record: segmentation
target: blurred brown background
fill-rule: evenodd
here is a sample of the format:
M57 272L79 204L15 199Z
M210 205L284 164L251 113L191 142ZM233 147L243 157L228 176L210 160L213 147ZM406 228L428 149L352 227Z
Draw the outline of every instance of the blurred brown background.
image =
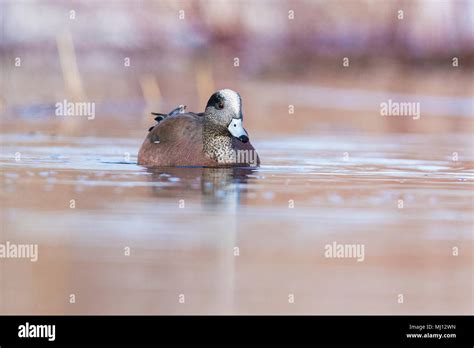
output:
M472 73L474 66L473 17L474 3L469 1L203 1L1 1L2 27L1 44L3 132L36 130L77 135L117 135L143 137L147 126L153 124L149 111L168 111L180 104L187 104L190 110L201 111L213 90L226 87L242 93L247 127L254 137L269 137L280 133L303 134L346 132L459 132L472 131ZM64 120L54 117L54 103L64 100L96 102L97 116L94 122ZM380 103L390 99L421 102L422 119L415 122L380 117ZM288 105L294 105L296 114L288 115ZM349 58L349 67L343 67L343 57ZM459 66L453 67L453 57L458 58ZM16 58L21 58L21 67L15 66ZM235 58L239 58L239 66L234 66Z

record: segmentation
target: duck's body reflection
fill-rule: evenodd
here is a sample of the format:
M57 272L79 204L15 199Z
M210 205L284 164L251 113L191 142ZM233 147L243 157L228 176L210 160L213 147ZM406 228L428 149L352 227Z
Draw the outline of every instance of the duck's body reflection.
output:
M174 198L183 199L200 196L203 204L211 206L232 207L240 205L241 193L246 191L246 184L249 178L255 169L245 168L226 167L218 168L194 167L153 167L146 170L151 173L150 179L154 182L161 182L167 184L162 186L153 186L152 191L153 195L162 198Z
M172 221L173 233L179 236L186 235L196 248L201 248L206 251L206 258L212 258L212 274L219 280L216 284L216 294L213 299L213 303L217 303L220 308L228 308L231 312L235 310L235 304L236 260L235 253L239 248L238 238L241 228L239 206L247 204L243 201L246 196L248 181L252 181L252 173L257 169L229 167L210 168L202 167L156 167L148 169L150 180L157 184L152 186L152 195L157 198L160 219L166 227L168 219ZM170 200L183 209L170 209ZM191 232L196 232L197 236L192 236ZM198 258L198 263L203 262Z

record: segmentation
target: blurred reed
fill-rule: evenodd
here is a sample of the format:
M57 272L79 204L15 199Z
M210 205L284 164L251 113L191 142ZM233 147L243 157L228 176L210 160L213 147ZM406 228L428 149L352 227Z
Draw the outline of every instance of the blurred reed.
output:
M200 60L199 59L195 67L196 75L196 88L198 93L200 105L204 107L206 105L210 95L215 91L215 85L213 77L212 68L209 62Z
M150 122L150 116L152 111L163 112L165 111L161 110L162 104L162 96L159 84L154 75L148 74L140 76L139 81L141 89L145 103L144 113L142 119L143 125L148 125Z
M87 98L84 89L81 76L79 70L72 36L69 30L67 29L56 35L56 41L65 89L65 94L61 97L73 102L85 102ZM80 126L81 119L70 117L60 122L58 131L62 134L66 134L70 135L76 132Z

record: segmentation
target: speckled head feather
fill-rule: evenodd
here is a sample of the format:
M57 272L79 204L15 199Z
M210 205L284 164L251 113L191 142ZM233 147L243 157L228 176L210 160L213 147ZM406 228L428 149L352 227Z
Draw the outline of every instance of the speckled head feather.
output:
M212 116L216 115L228 124L229 124L232 118L239 119L243 119L242 112L242 104L240 95L236 92L232 90L228 89L223 89L214 93L210 98L206 106L206 112Z

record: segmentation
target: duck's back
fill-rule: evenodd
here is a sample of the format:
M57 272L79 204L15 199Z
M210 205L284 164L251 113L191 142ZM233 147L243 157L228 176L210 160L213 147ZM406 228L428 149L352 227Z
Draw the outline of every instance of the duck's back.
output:
M152 166L212 166L217 164L212 160L203 153L203 118L201 115L192 113L183 113L174 116L170 116L159 122L149 133L141 147L138 156L138 164Z

